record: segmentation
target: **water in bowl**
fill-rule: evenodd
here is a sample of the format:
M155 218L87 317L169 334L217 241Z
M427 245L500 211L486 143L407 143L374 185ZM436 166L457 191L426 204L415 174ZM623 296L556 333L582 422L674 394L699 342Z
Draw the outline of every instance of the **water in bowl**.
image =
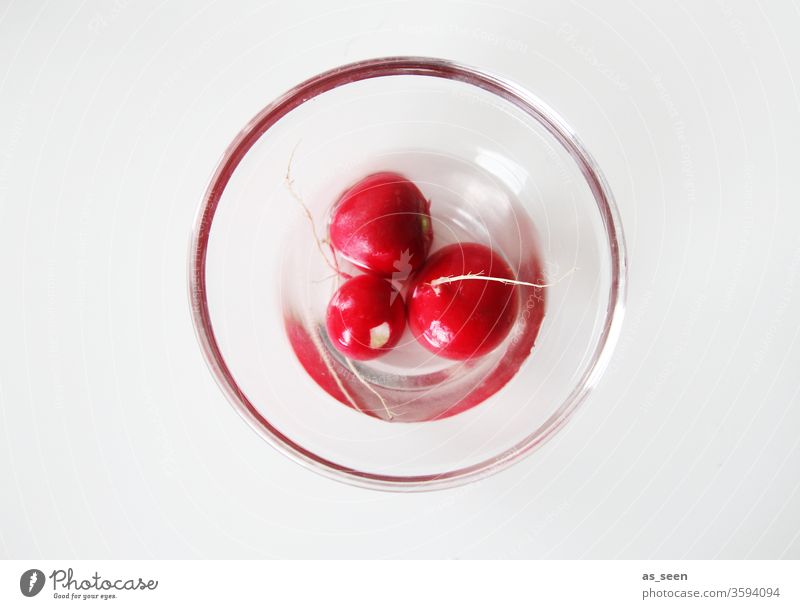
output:
M338 282L314 240L314 233L298 200L297 220L285 243L281 291L284 322L292 348L311 379L341 403L372 416L392 422L426 421L451 416L476 406L501 389L514 376L531 353L545 312L546 289L519 285L516 290L520 311L516 324L502 344L484 357L458 362L438 357L419 345L408 328L397 347L378 359L362 362L347 360L331 345L324 324L326 306ZM318 180L316 188L304 190L302 202L312 214L319 237L324 240L329 213L344 188L375 171L395 171L414 181L431 203L434 237L431 252L451 243L478 242L489 246L504 257L520 281L545 284L537 232L533 221L508 186L510 164L488 154L467 160L428 151L414 150L386 154L324 180ZM338 256L340 269L351 274L360 272ZM304 179L300 170L291 177L299 184ZM491 170L497 167L505 168L503 179Z

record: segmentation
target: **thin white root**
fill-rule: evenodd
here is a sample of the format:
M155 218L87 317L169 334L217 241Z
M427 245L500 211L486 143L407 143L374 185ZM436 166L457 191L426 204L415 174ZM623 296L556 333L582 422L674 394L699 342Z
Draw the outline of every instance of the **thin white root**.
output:
M492 281L510 285L521 285L539 288L545 288L555 285L576 271L578 267L574 267L557 280L551 283L541 284L488 276L484 275L483 272L452 276L439 277L428 284L435 289L441 285L464 280L473 280Z
M351 277L347 274L341 272L336 255L336 251L332 244L327 240L326 240L332 255L334 262L335 273L334 276L335 280L334 285L334 291L338 290L340 285L340 280L344 275L347 280Z
M338 275L334 273L321 278L322 279L312 280L312 284L317 284L324 283L331 280L331 279L338 278Z
M324 363L340 390L354 408L359 412L364 412L345 387L335 369L332 362L321 341L315 326L311 320L310 312L306 310L305 313L306 323L310 329L309 334L313 343Z
M335 289L338 289L339 280L342 275L339 266L334 247L328 239L320 239L316 228L316 224L309 209L298 192L294 189L294 180L291 174L291 168L295 153L300 142L298 141L291 153L287 167L284 182L291 195L300 205L311 227L314 240L321 255L326 264L333 270L334 274L321 280L325 281L335 278ZM310 319L310 314L306 312L306 321L312 329L310 334L313 343L325 365L343 394L356 410L363 413L362 409L345 387L334 367L330 357L322 344L318 334ZM390 420L396 415L390 409L382 396L361 376L350 359L344 358L354 375L367 389L378 397ZM322 244L327 244L331 251L333 261L332 263L326 254Z
M322 244L323 242L318 235L315 222L309 209L298 192L294 189L294 180L291 175L291 167L295 153L300 143L299 140L290 156L284 181L292 197L299 203L303 210L305 215L309 222L316 245L326 264L338 275L340 272L337 259L332 247L331 248L333 255L333 264L329 259L324 250Z
M386 402L379 392L374 389L359 373L350 359L345 358L350 369L356 378L371 392L378 397L390 421L394 418L395 414L388 406Z

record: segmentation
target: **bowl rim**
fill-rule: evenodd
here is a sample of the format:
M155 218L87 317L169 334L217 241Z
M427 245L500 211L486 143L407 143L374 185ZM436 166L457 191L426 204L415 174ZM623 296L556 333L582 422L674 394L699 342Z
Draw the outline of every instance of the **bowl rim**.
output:
M393 56L363 60L343 65L318 74L293 87L261 110L237 135L224 152L212 176L196 215L191 235L188 265L188 284L193 326L205 360L217 383L238 414L264 439L274 448L297 463L337 481L375 490L416 491L444 489L473 482L498 472L521 460L542 445L562 427L598 382L608 364L619 335L624 312L627 282L627 257L621 221L611 190L597 164L569 125L553 110L532 93L510 81L473 67L446 59L418 56ZM335 88L363 80L401 75L426 76L459 81L478 87L511 103L536 120L564 147L579 167L593 194L605 228L611 260L611 282L604 326L588 366L567 397L549 418L532 433L498 455L471 465L437 474L406 476L393 476L359 471L324 458L303 447L271 424L256 408L238 385L223 356L216 339L208 305L205 274L208 243L215 213L225 188L238 165L251 148L275 123L305 102Z

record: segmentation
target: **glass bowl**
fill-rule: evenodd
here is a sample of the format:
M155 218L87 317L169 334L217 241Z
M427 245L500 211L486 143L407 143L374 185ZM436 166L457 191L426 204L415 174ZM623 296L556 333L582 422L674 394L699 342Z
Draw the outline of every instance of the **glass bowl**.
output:
M625 247L618 215L609 189L595 162L563 120L528 91L496 76L446 60L418 57L391 57L348 64L306 80L267 106L242 130L225 152L200 207L192 238L189 277L193 318L202 351L217 381L238 413L272 446L303 465L337 480L383 490L424 490L444 488L479 479L520 460L558 431L595 385L606 366L621 323L625 288ZM324 340L324 305L335 287L324 257L327 212L341 192L360 178L379 170L397 171L416 182L430 200L436 238L432 252L447 241L474 240L489 244L506 258L520 280L548 284L544 289L520 286L518 322L500 347L477 361L455 362L422 355L408 332L395 354L347 368ZM384 416L385 406L374 395L392 395L393 416ZM324 357L309 360L302 351L310 347ZM351 392L357 399L350 409L342 405Z

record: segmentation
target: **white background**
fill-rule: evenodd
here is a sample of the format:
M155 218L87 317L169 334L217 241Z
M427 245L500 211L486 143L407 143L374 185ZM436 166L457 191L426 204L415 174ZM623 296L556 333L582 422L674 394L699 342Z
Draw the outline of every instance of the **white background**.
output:
M797 316L800 311L800 175L797 148L800 137L800 7L790 2L609 2L373 2L38 2L0 1L0 384L0 556L19 558L300 557L800 558L800 351ZM264 104L302 79L341 63L391 53L450 57L516 80L550 104L573 125L603 168L617 197L628 240L631 264L627 322L611 368L582 410L556 438L530 459L477 485L433 494L395 495L350 488L301 469L265 445L229 407L205 366L193 335L186 295L188 231L208 179L227 142Z

